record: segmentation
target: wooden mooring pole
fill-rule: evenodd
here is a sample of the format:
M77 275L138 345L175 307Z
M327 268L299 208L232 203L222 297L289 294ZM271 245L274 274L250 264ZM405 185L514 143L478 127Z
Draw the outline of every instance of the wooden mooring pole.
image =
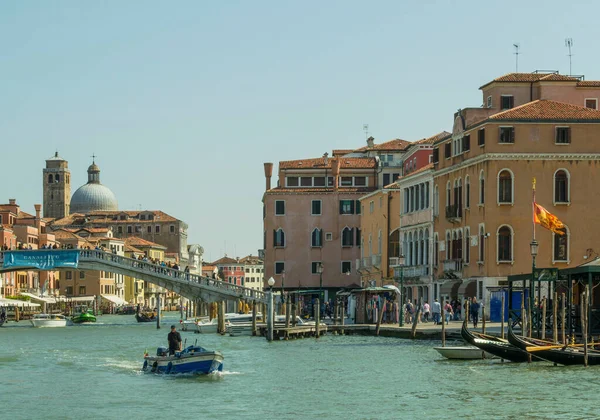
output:
M521 294L521 329L522 327L521 333L524 337L526 334L526 327L527 317L525 311L525 295L524 290Z
M421 309L423 305L423 298L421 298L418 307L415 312L415 316L414 317L412 326L411 335L413 339L416 337L416 331L417 325L419 321L421 313ZM442 317L442 321L444 322L444 317Z
M504 323L505 315L505 301L504 290L502 290L501 299L501 338L504 339L505 337L505 327Z
M442 325L442 347L445 347L445 324L445 312L444 305L440 305L441 307Z
M256 328L257 318L256 301L253 301L252 304L252 336L256 336L257 326Z
M486 332L486 319L485 306L482 305L482 333L485 334Z
M379 336L380 328L380 327L385 309L386 305L386 304L385 300L384 302L379 313L376 326L376 336Z
M568 340L566 336L566 309L565 294L563 291L561 298L562 303L561 318L561 337L564 344L566 347L568 344Z
M161 308L161 297L159 293L157 296L157 310L156 325L157 329L160 329Z
M553 342L556 343L558 342L558 311L557 292L554 292L553 299L553 320L552 325L553 323Z
M584 347L584 366L587 367L588 365L588 317L589 307L588 309L589 299L588 295L589 291L589 286L586 286L583 296L583 301L581 306L582 310L582 331Z
M543 341L546 337L546 311L547 301L545 297L542 300L542 311L541 330L541 338Z
M314 309L315 313L315 322L316 320L315 327L316 337L319 338L320 334L320 300L318 297L315 301L315 305Z

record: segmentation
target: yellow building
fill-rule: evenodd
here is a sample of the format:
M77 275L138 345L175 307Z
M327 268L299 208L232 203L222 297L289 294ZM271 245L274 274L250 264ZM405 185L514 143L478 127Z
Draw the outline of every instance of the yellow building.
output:
M148 262L155 262L158 264L165 261L165 255L166 247L150 241L137 237L129 237L125 239L125 246L135 248L143 253ZM161 307L164 307L166 293L168 292L167 289L158 286L147 282L143 282L143 290L144 298L143 305L152 309L156 307L158 294L162 297ZM130 284L134 286L134 281Z

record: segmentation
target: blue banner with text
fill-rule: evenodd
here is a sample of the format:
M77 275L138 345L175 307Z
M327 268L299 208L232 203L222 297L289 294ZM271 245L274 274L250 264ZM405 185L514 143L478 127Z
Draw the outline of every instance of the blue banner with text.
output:
M28 267L37 268L41 270L48 270L56 268L77 268L79 260L79 250L29 250L27 251L10 251L4 252L4 268L19 267Z

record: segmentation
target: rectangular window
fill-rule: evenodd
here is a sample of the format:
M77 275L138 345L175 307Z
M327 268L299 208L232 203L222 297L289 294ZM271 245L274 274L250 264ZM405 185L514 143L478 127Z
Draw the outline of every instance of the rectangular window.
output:
M127 226L127 233L131 234L132 232L133 234L133 230L132 226Z
M360 228L356 228L356 244L359 248L361 244L361 230Z
M311 246L314 247L322 247L322 236L323 234L321 229L320 229L315 228L312 232L311 237Z
M357 186L366 186L366 177L362 176L358 176L360 177L354 177L354 185Z
M333 177L329 176L328 178L327 176L327 186L332 186L334 185L334 181Z
M123 228L122 226L118 226L117 231L120 235L121 234L123 233Z
M312 200L311 209L311 214L314 215L321 215L321 204L322 204L321 200Z
M282 274L284 271L284 262L275 262L275 274Z
M478 132L478 145L481 146L485 145L485 129L480 129Z
M66 280L71 280L72 278L72 272L70 271L66 271L65 276Z
M150 233L148 234L152 233L152 226L147 226L147 233Z
M160 234L160 225L156 225L155 228L155 232L156 234Z
M299 186L299 178L297 177L286 177L286 182L288 187L295 187Z
M350 214L354 214L354 210L355 202L354 200L340 200L339 204L340 206L339 210L339 214L345 215Z
M354 228L345 228L342 232L342 246L345 247L350 247L354 245Z
M437 147L433 149L433 163L438 163L439 161L439 147L438 149Z
M341 264L341 273L349 275L351 273L352 269L351 265L351 261L342 261Z
M274 247L284 247L285 245L285 235L282 229L277 229L279 230L274 230Z
M390 183L390 175L388 172L387 174L383 174L383 186L389 185Z
M170 233L173 233L171 234L175 233L175 227L174 225L170 225Z
M314 177L313 180L313 185L316 187L324 187L325 185L325 177Z
M311 187L312 185L312 177L301 177L300 179L300 183L302 187Z
M332 233L330 232L329 232L325 234L325 240L328 241L332 241L333 237Z
M321 262L317 261L311 263L311 273L314 274L319 274L319 267L321 264Z
M79 295L85 295L86 293L86 286L79 286Z
M515 139L515 134L514 127L500 127L499 130L499 143L508 144L514 143Z
M361 205L359 200L355 200L355 214L361 214Z
M501 110L505 110L510 109L514 107L514 97L511 95L501 95Z
M84 271L80 271L79 273L79 277L80 279L84 279L85 277L85 273Z
M341 186L352 186L352 177L341 177Z
M135 226L135 232L137 233L141 233L142 229L142 227L138 225L139 226Z
M465 248L464 255L465 263L469 265L470 259L470 251L471 243L470 232L470 228L467 227L465 230L465 239L464 237L465 243Z
M487 99L487 108L491 108L492 106L492 96L488 96Z
M66 295L68 296L72 296L73 294L73 287L71 286L67 286L66 289Z
M598 99L596 98L586 98L585 101L585 107L588 108L597 110L598 108Z
M445 159L449 159L451 157L452 149L452 144L453 143L449 142L445 144L444 145L444 155Z
M570 142L570 127L556 127L555 143L558 144L569 144Z
M465 151L469 151L470 149L470 135L465 135L463 138L463 150Z
M285 215L285 201L281 200L276 200L275 203L275 215Z
M393 172L391 181L392 183L398 180L400 176L400 173L394 173Z
M369 211L371 215L374 211L374 201L370 201L369 204Z

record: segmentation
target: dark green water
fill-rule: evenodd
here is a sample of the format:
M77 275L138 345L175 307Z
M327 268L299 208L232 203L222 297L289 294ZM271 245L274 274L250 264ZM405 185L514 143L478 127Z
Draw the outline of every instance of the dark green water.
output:
M225 371L219 375L187 377L169 377L140 373L144 349L154 352L156 347L165 344L169 324L177 321L174 314L164 320L164 328L157 330L153 324L137 324L132 316L102 316L98 324L54 329L35 329L28 326L28 322L10 323L0 329L0 417L7 419L122 419L126 418L187 419L405 419L552 418L600 418L600 399L596 396L600 385L600 368L556 368L548 364L512 364L493 361L444 361L431 347L438 343L357 336L327 336L318 340L312 339L267 343L263 338L202 335L183 332L182 336L207 348L221 351L225 356Z

